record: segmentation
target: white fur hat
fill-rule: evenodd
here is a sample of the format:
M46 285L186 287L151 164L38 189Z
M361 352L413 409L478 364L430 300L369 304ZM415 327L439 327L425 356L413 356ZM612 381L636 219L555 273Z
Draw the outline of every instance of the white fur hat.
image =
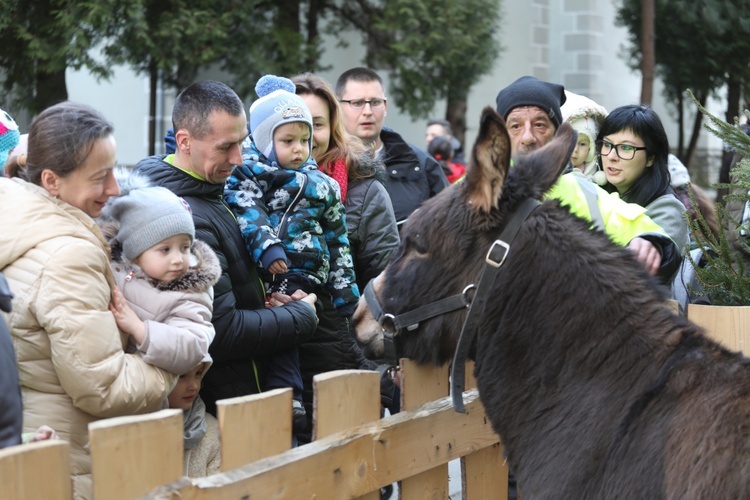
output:
M668 167L671 178L671 186L676 187L685 185L690 182L690 177L688 169L685 166L675 155L670 153L668 156Z
M588 175L596 170L595 165L595 142L600 128L608 113L605 108L589 98L566 90L566 99L561 108L563 120L570 123L574 130L588 137L590 144L589 152L585 162L586 167L584 172Z

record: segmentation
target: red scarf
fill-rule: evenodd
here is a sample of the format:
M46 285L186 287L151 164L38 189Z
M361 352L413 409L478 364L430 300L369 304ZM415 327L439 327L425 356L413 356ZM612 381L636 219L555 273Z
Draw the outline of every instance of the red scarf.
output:
M348 169L345 161L342 157L323 167L320 167L323 172L337 181L340 187L342 204L345 201L347 193L348 181Z

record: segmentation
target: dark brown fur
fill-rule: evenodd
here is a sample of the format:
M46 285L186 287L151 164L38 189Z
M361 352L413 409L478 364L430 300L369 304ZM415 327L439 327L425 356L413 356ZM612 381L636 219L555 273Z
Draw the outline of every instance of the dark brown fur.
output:
M750 498L750 365L744 356L723 349L689 321L670 312L661 290L625 248L615 247L603 233L590 230L587 223L574 217L556 201L548 200L526 220L489 292L494 298L483 312L476 345L476 378L487 414L506 447L509 462L525 499L572 498ZM509 140L503 120L489 107L484 112L467 179L430 200L411 217L402 231L402 245L376 288L385 312L398 314L455 293L478 278L487 250L519 203L527 197L540 198L553 183L569 158L572 135L570 127L562 126L555 140L539 152L517 159L510 169ZM460 310L421 323L417 330L400 332L395 339L398 354L425 363L441 364L450 360L466 313ZM362 303L355 316L358 338L376 355L380 343L371 341L379 330Z

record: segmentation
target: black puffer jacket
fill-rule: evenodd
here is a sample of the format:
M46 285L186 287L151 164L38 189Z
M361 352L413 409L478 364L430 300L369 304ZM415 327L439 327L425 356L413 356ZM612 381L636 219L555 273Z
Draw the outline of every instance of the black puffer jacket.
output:
M155 185L166 187L187 201L192 209L197 238L208 244L219 257L222 273L214 289L213 315L212 322L217 334L209 349L214 363L204 378L201 395L209 412L214 413L217 400L260 392L254 359L262 359L272 353L300 345L311 337L316 327L316 314L306 303L294 302L275 308L264 308L265 294L256 267L246 250L237 222L223 199L224 186L201 181L163 161L164 155L148 157L136 165L135 170L146 174Z
M384 145L384 153L382 158L388 178L386 189L390 196L397 221L401 225L417 207L449 185L441 166L434 158L420 148L406 142L399 134L385 126L381 131L380 137Z
M15 353L9 331L4 319L0 316L0 448L21 444L22 426L22 401ZM10 312L12 295L4 277L0 273L0 311Z

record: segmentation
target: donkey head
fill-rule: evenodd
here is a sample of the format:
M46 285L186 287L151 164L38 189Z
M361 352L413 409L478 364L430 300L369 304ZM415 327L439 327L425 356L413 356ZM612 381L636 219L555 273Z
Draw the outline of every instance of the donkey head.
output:
M410 216L401 233L401 245L384 272L373 281L374 290L384 313L397 316L438 300L458 294L477 280L488 250L520 203L529 198L542 199L544 194L554 183L568 162L575 140L575 133L568 124L561 126L555 139L536 152L511 160L510 140L503 118L488 106L482 113L479 131L465 181L452 186L426 202ZM462 308L424 320L392 333L397 355L414 359L418 362L440 365L452 359L467 309ZM392 325L378 324L363 295L354 317L357 337L367 357L378 358L384 355L384 334Z

